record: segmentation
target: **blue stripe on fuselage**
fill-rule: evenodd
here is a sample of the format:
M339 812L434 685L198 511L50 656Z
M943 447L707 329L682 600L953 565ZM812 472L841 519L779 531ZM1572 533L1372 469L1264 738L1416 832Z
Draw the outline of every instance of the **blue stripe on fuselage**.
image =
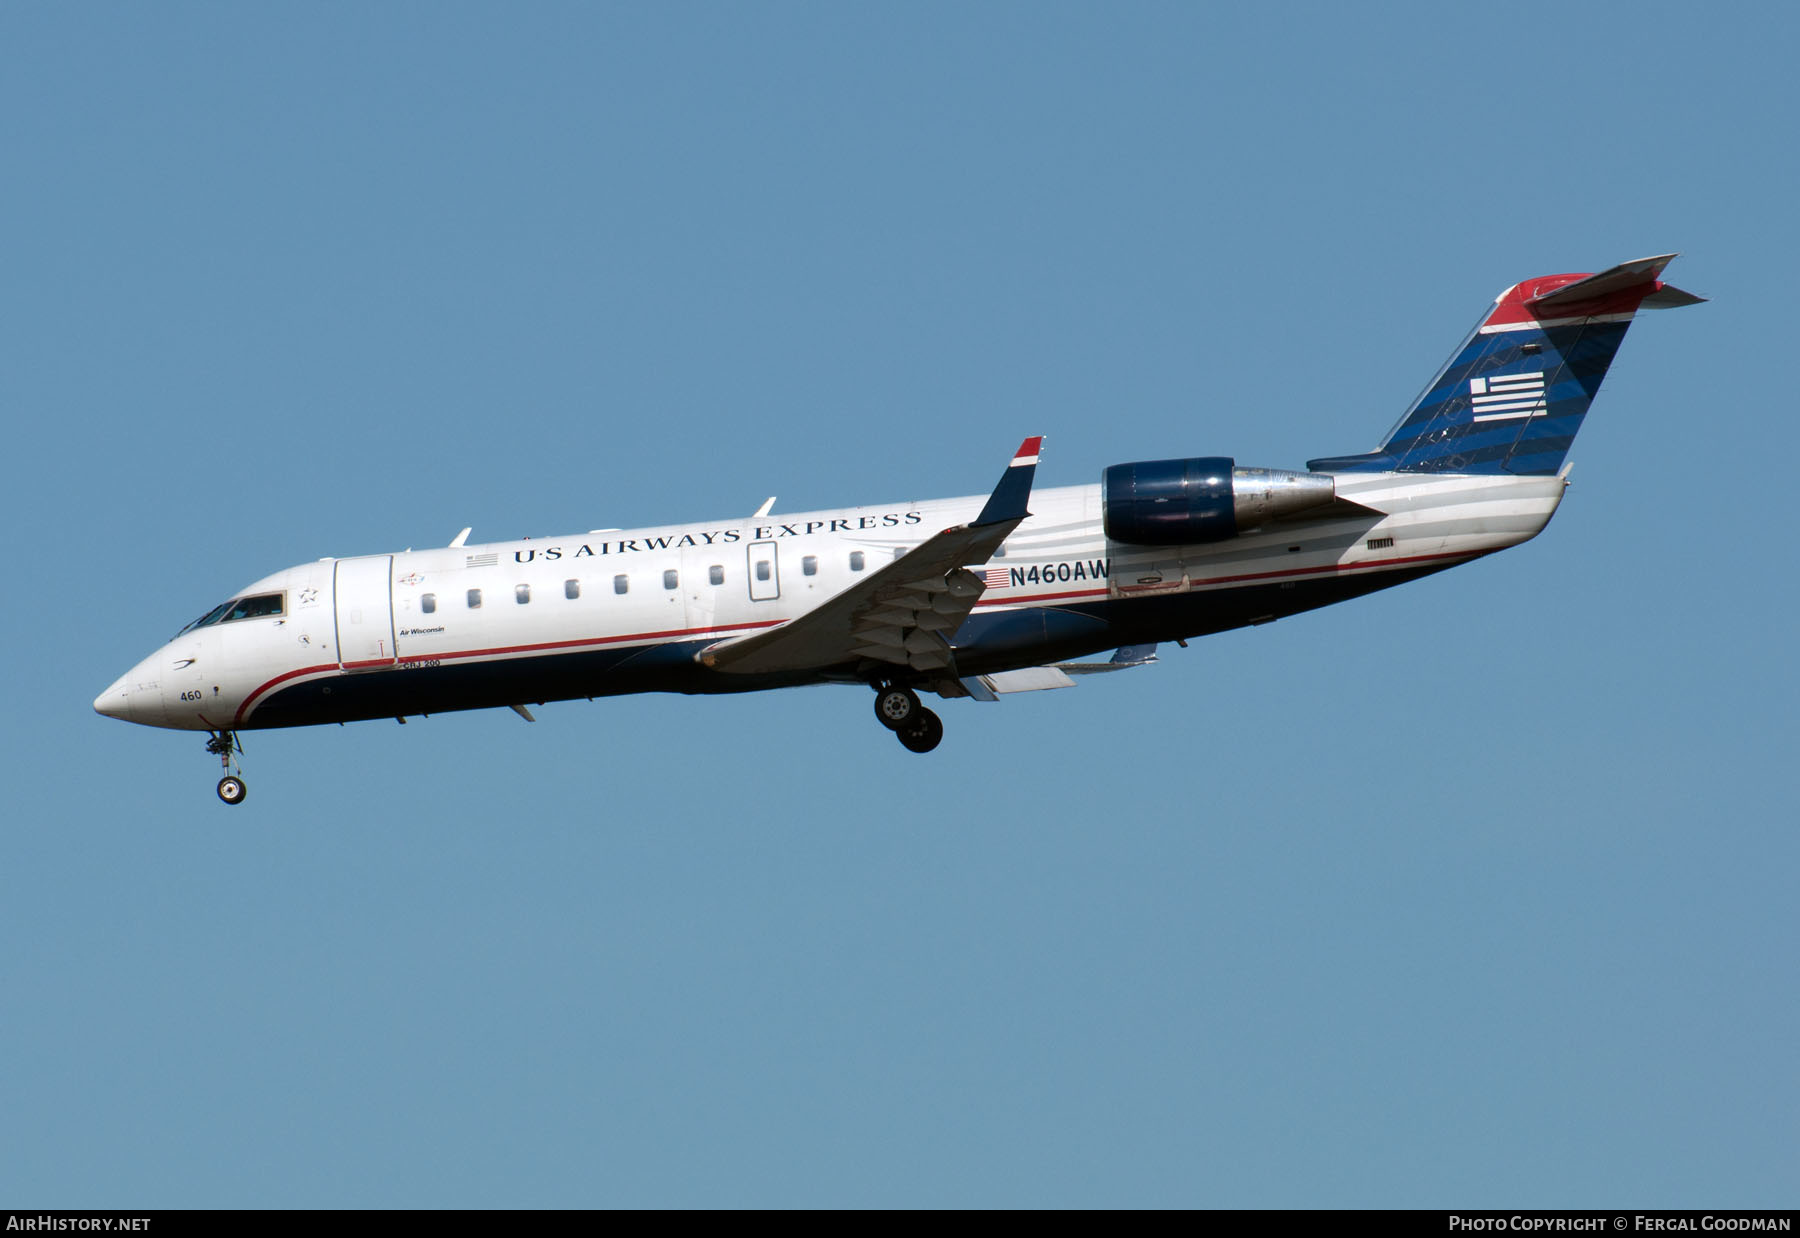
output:
M629 648L602 648L487 659L446 659L435 665L300 680L272 691L236 729L249 730L408 716L652 691L720 694L817 683L857 681L856 667L772 675L735 675L709 670L694 662L694 655L717 639L710 637ZM1053 606L978 611L955 633L956 672L965 677L1083 657L1125 645L1158 643L1206 635L1306 611L1410 581L1469 560L1460 558L1423 565L1145 598L1104 599Z

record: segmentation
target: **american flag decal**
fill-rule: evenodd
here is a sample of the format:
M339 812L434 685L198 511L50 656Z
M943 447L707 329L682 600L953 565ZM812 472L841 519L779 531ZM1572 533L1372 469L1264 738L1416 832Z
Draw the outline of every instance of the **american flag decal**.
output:
M1546 388L1544 372L1537 372L1470 379L1473 422L1484 422L1528 418L1546 414Z
M1008 586L1010 578L1009 570L1004 568L988 568L983 572L985 589L1003 588Z

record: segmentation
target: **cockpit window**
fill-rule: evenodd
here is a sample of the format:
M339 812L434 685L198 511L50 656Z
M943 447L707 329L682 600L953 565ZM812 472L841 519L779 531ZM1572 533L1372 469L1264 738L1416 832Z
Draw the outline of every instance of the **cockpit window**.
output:
M284 594L275 593L244 598L235 601L220 622L228 622L241 619L279 616L284 613Z
M214 608L182 628L176 635L180 635L218 622L234 603L228 601Z
M285 594L273 593L233 599L216 607L180 630L177 635L219 623L250 618L280 616L284 614Z

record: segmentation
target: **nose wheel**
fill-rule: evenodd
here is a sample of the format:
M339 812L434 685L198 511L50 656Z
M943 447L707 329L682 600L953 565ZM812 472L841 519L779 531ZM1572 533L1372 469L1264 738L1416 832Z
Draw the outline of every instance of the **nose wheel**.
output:
M247 795L247 785L237 770L236 756L241 754L243 749L234 732L222 730L211 733L206 745L208 752L220 757L225 774L216 786L217 793L222 802L232 806L243 802Z

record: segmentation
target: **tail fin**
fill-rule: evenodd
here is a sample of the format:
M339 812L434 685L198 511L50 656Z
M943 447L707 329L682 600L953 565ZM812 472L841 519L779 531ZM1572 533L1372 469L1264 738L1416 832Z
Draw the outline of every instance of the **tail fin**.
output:
M1314 459L1307 466L1313 472L1376 471L1476 474L1551 475L1558 472L1632 319L1640 308L1671 308L1704 300L1660 282L1660 273L1676 255L1667 254L1625 263L1598 274L1568 274L1538 277L1507 290L1375 451L1360 455Z

